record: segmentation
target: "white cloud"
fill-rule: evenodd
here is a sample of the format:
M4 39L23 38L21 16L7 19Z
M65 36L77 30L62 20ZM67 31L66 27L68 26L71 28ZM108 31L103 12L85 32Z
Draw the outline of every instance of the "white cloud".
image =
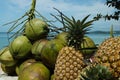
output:
M50 12L53 11L53 7L55 7L65 12L71 12L71 13L76 15L77 13L77 15L80 14L78 15L89 14L103 13L107 13L113 11L113 8L108 8L108 7L104 5L104 3L99 2L95 2L91 5L86 6L88 5L76 5L71 2L72 3L65 3L65 1L61 0L63 1L59 1L47 0L38 0L37 3L38 1L37 5L37 9L40 11Z
M96 16L97 13L106 14L104 15L109 14L110 14L114 12L114 8L111 8L105 5L105 3L96 1L96 2L93 3L89 5L76 5L71 2L72 3L65 3L65 2L64 0L60 1L60 0L59 1L47 0L38 0L37 6L37 10L41 13L42 11L42 13L46 13L48 15L49 13L53 13L56 11L52 8L54 7L58 9L64 13L69 16L74 16L74 17L79 19L84 17L89 14L93 15L90 17ZM120 26L119 22L117 21L112 20L110 21L99 20L99 21L94 23L93 27L94 29L92 30L109 30L111 25L113 24L114 28L116 29L120 28L117 26Z
M52 8L54 7L58 9L64 13L69 16L74 16L74 17L79 19L84 17L89 14L93 15L92 16L92 17L96 15L97 13L108 14L106 13L111 13L115 10L112 8L108 8L105 4L105 3L97 1L99 0L94 0L95 2L90 3L90 6L87 2L87 6L85 3L81 4L75 4L75 1L74 3L72 2L65 2L65 0L35 0L37 1L36 6L36 10L42 14L42 15L46 17L50 17L50 13L53 13L53 15L56 11ZM22 12L29 9L32 0L10 0L12 4L11 6L14 10L15 7L16 11L17 12ZM95 23L95 26L102 26L98 29L102 29L103 28L104 30L104 26L108 25L107 26L106 28L109 28L109 25L114 24L112 25L119 26L120 26L119 22L115 21L110 21L106 22L101 20L100 21ZM99 28L94 27L97 29Z
M37 4L36 2L37 6L36 4L36 9L41 13L49 14L50 13L54 12L56 11L52 8L54 7L62 11L63 12L64 12L70 15L78 17L83 16L85 16L89 14L96 15L94 14L100 13L104 14L108 13L113 12L114 9L112 8L108 8L108 7L103 4L105 3L99 2L95 0L95 2L90 5L86 5L80 4L78 5L77 3L77 5L71 2L68 2L70 3L63 1L65 0L36 0ZM13 5L12 7L15 8L15 6L19 9L17 10L22 10L26 8L26 7L30 7L31 3L32 0L10 0Z

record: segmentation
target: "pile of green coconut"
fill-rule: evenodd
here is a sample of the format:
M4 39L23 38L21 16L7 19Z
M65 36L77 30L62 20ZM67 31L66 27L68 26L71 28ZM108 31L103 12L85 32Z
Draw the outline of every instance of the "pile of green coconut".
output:
M33 10L34 12L35 4L32 4L33 7L32 7L28 16L29 16L28 21L24 23L24 28L23 32L12 39L8 45L9 46L3 47L0 51L0 61L2 70L9 76L18 76L18 80L52 80L55 66L56 59L60 50L65 46L66 46L67 42L66 38L67 36L67 32L61 31L58 32L60 33L56 33L52 38L50 38L51 32L52 32L55 30L51 31L50 25L44 20L39 18L34 17ZM95 51L88 48L95 47L97 47L96 46L92 39L86 36L84 37L85 41L86 42L81 43L82 47L87 49L83 51L87 54L93 54L94 52ZM36 0L32 0L34 1Z
M65 32L61 32L57 34L53 37L52 38L48 38L48 34L49 36L51 34L50 29L47 23L41 19L35 18L26 22L24 26L25 28L24 32L20 35L16 37L11 41L9 45L0 50L0 59L1 67L4 72L10 76L18 76L18 80L52 80L51 76L53 75L56 59L59 52L66 44L66 39L67 33ZM85 37L85 42L83 47L86 48L95 47L95 45L91 38L87 37ZM90 54L93 53L93 50L88 50L90 49L84 51L86 51L86 54Z

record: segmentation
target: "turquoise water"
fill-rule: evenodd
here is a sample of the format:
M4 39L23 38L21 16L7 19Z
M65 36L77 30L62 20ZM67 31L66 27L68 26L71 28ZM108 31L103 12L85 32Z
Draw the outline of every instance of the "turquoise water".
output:
M89 36L91 38L92 38L96 45L97 45L101 44L104 40L110 37L110 33L105 31L94 31L96 32L92 32L89 34L86 35ZM115 31L113 35L116 36L120 36L120 31Z
M7 33L1 32L0 35L0 49L8 45L9 43Z
M93 32L92 32L86 35L88 36L94 40L95 44L99 44L103 42L101 41L105 41L104 40L110 37L109 32L97 31ZM0 49L1 49L9 44L8 37L7 33L4 32L0 32ZM118 31L114 33L114 36L120 36L120 30L118 33ZM8 35L14 34L12 33Z

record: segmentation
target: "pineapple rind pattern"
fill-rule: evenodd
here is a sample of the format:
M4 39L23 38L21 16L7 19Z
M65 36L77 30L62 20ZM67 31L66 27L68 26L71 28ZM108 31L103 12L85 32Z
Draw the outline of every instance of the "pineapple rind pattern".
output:
M119 78L120 76L120 37L111 37L107 39L99 46L97 51L95 55L93 60L95 63L99 63L109 68L109 70L114 74L112 75L116 78Z
M64 47L64 49L63 47L61 51L60 51L58 56L57 59L55 67L55 72L54 70L55 74L55 79L53 80L73 80L77 78L79 73L80 73L85 66L86 66L83 60L83 57L81 53L79 52L81 51L77 51L72 47Z

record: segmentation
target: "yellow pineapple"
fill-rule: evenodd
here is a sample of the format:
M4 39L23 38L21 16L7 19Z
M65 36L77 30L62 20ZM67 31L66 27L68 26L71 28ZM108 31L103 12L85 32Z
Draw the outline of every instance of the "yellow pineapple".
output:
M95 63L99 63L109 68L109 69L112 73L112 75L116 78L120 78L120 37L111 37L107 39L99 46L97 51L95 55L93 60Z
M84 19L80 21L81 20L75 20L72 16L72 19L69 18L63 14L60 15L62 16L58 16L63 19L60 21L60 23L61 21L66 29L67 34L68 32L67 39L67 46L64 47L60 50L56 61L54 73L54 80L75 80L78 76L78 75L86 65L84 61L84 57L83 57L80 44L84 41L84 35L87 31L88 29L89 31L89 27L94 20L93 20L86 22L85 23L86 19L90 16L89 15L84 18Z
M78 51L74 50L76 49L72 47L66 47L62 48L62 49L59 53L58 58L57 56L57 61L55 67L55 80L74 80L76 77L77 79L78 73L80 73L80 72L85 66L84 61L83 63L83 58L82 54Z

